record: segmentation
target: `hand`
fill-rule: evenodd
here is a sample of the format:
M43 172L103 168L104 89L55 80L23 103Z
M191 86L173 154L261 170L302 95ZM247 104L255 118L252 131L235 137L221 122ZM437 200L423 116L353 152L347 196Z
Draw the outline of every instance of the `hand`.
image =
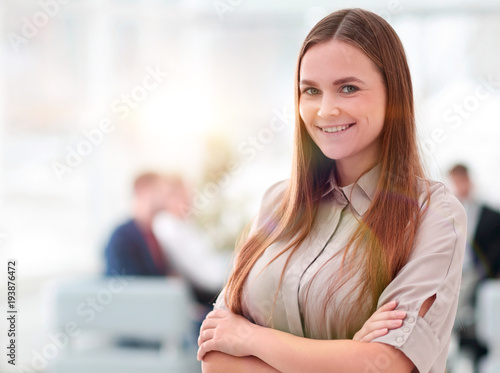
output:
M353 340L356 340L364 342L369 342L388 333L388 330L397 329L402 325L402 321L406 316L406 311L394 311L397 305L397 301L392 301L382 306L368 319L360 330L354 335Z
M197 356L198 360L202 360L205 354L214 350L222 352L230 355L239 357L251 355L250 350L250 338L256 331L259 327L243 317L226 310L220 309L219 310L211 311L203 322L200 331L198 342L199 347Z

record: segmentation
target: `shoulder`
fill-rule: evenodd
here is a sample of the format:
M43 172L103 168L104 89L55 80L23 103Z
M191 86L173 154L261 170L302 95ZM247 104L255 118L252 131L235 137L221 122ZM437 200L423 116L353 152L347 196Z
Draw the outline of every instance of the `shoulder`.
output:
M135 223L133 219L129 219L116 227L115 231L128 231L135 230L137 229L137 225Z
M487 205L482 205L481 208L482 214L492 220L499 221L500 221L500 213L496 210Z
M424 210L428 210L429 215L437 214L445 218L452 218L457 220L457 222L465 224L466 222L466 213L464 208L460 201L456 198L449 188L444 183L437 181L428 179L424 180L419 178L420 196L420 205ZM423 215L427 215L426 211Z
M266 191L263 196L262 202L262 206L268 204L272 204L281 201L288 187L289 183L289 179L285 179L287 180L282 180L270 186Z
M123 237L127 237L134 236L139 234L139 230L133 219L131 219L117 226L114 230L112 234L112 239L117 239Z
M420 242L433 242L433 246L438 241L443 241L454 242L461 246L465 244L467 218L464 207L447 186L441 182L432 180L424 180L420 179L420 203L422 215L419 230Z
M273 213L279 206L284 197L289 185L289 178L278 182L269 187L265 192L263 196L259 212L257 219L257 225L259 226L265 222Z

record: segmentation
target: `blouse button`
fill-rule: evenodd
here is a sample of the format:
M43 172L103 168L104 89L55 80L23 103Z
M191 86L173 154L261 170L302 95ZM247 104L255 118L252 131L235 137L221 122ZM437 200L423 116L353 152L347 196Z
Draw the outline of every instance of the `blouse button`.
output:
M405 327L401 330L403 330L403 332L407 333L411 330L410 329L409 327Z
M404 339L403 337L399 337L395 340L399 343L401 343L405 340Z
M410 317L408 320L409 323L413 323L415 321L414 317Z

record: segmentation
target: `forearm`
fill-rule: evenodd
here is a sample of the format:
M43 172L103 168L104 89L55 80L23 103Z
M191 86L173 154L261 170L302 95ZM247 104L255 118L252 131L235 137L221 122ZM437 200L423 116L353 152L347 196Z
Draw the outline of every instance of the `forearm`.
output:
M349 372L385 372L410 373L415 365L400 351L391 346L379 343L368 343L350 340L318 340L303 338L268 328L261 328L252 335L250 342L252 355L260 359L265 363L283 373L301 373L312 372L316 373Z
M205 373L280 373L280 372L262 361L260 359L253 356L243 357L236 357L217 351L213 351L206 354L202 362L202 372Z

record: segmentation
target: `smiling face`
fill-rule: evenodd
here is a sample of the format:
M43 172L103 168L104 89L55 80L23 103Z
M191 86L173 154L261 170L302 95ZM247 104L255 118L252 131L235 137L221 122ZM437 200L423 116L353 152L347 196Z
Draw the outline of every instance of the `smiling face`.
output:
M359 49L344 42L333 39L313 46L306 52L301 61L299 82L300 96L299 103L300 115L310 136L326 157L336 160L336 164L344 169L348 167L365 168L375 163L380 153L380 134L384 125L386 102L386 90L382 75L373 62Z

